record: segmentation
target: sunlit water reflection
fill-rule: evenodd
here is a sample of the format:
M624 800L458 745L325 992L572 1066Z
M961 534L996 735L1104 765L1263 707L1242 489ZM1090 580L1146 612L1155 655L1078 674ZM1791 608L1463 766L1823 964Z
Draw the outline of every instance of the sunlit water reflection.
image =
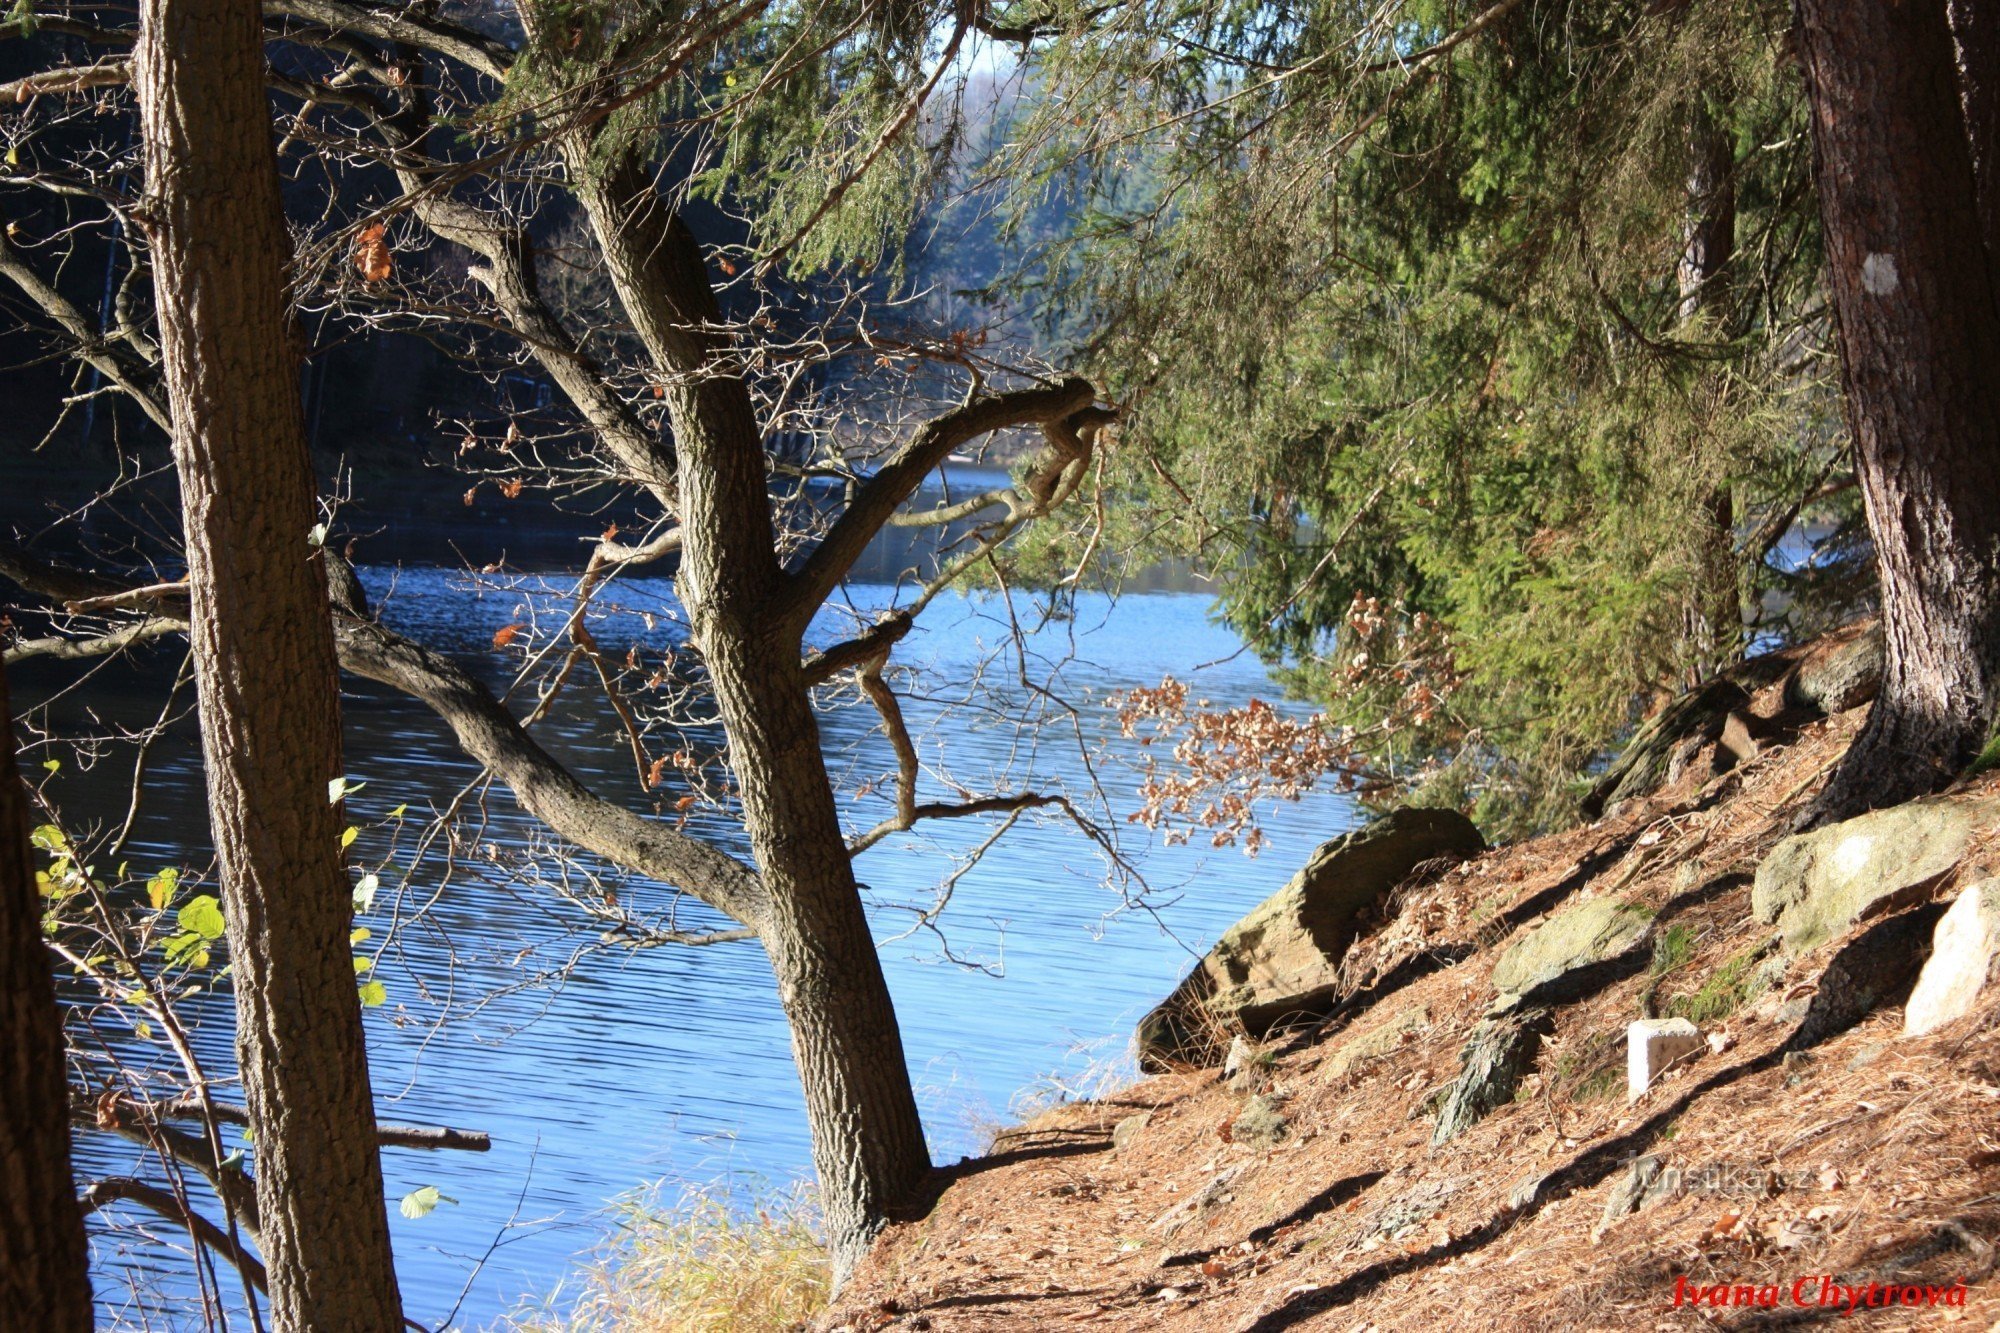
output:
M460 1302L458 1326L488 1326L524 1301L560 1299L577 1255L607 1235L611 1202L649 1180L792 1179L810 1169L800 1098L768 969L754 944L592 955L558 987L534 986L473 1003L565 958L586 939L577 913L523 882L463 865L437 894L443 863L427 859L399 901L406 914L436 894L421 922L404 927L379 968L391 1001L369 1015L372 1060L384 1118L484 1129L495 1141L490 1154L385 1152L390 1202L425 1184L453 1200L420 1221L391 1216L409 1313L432 1327ZM943 923L950 953L987 969L948 962L938 937L920 931L882 949L937 1158L972 1153L1024 1090L1078 1089L1123 1055L1133 1020L1177 981L1197 949L1285 878L1318 842L1354 822L1349 804L1329 794L1271 811L1264 854L1171 845L1128 822L1142 747L1120 736L1106 694L1176 673L1220 705L1276 695L1262 666L1209 618L1210 598L1190 591L1078 596L1072 617L1030 625L1022 654L1004 600L988 595L940 600L897 654L924 674L902 684L927 757L970 786L1066 791L1096 813L1093 779L1108 799L1120 850L1152 886L1146 910L1126 909L1098 848L1063 818L1024 819L959 883ZM367 784L348 804L365 831L356 852L370 863L387 853L390 809L411 807L400 847L407 852L421 811L445 804L478 774L418 703L350 679L346 707L348 773ZM475 665L498 687L516 661L493 650L495 630L523 618L525 594L436 569L363 570L391 625ZM883 843L859 861L881 937L895 935L992 823L963 819ZM156 760L134 863L201 864L205 835L192 734ZM641 802L631 759L602 696L577 687L537 734L601 793ZM115 1308L138 1286L186 1294L185 1271L107 1237L99 1240L99 1297ZM855 707L826 714L827 751L861 777L890 765L873 713ZM485 799L481 841L509 857L535 844L534 825L498 790ZM82 1144L83 1169L99 1175L144 1169L134 1146L94 1134ZM157 671L122 677L135 720L159 706ZM851 824L864 828L890 811L886 790L852 803ZM607 646L642 639L637 615L599 627ZM656 909L667 900L659 885L622 884L621 897ZM400 899L391 876L369 918L383 931ZM226 1067L225 1025L205 1027L205 1057ZM611 599L639 608L650 590L638 582ZM1063 708L1022 682L1059 682ZM681 911L682 926L717 924L695 905ZM1040 725L1023 730L1000 719L1040 713ZM727 840L733 831L711 818L694 826ZM888 589L856 589L863 610Z

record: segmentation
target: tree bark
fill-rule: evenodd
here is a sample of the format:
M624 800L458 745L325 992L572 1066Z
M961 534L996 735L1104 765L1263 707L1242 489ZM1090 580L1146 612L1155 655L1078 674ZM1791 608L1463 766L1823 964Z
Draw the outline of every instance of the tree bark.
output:
M316 492L303 429L286 284L290 245L282 214L266 94L261 11L257 0L143 0L135 68L148 192L141 215L149 234L192 592L191 627L209 800L233 970L239 1060L255 1142L256 1186L276 1329L381 1333L401 1327L351 949L352 893L339 843L344 819L327 786L341 771L337 676L325 569L310 540Z
M93 1325L85 1235L71 1171L68 1102L61 1023L52 984L50 956L41 936L41 899L36 889L29 838L29 812L16 762L5 680L0 676L0 1048L8 1053L0 1066L0 1272L0 1306L24 1328L57 1333L86 1333Z
M1988 0L1950 0L1948 14L1957 50L1961 98L1975 175L1976 191L1989 270L1994 270L1996 289L2000 289L2000 159L2000 88L2000 9Z
M714 332L719 313L697 240L631 162L591 162L587 145L571 150L571 170L625 310L667 381L665 390L678 458L683 560L677 579L724 723L748 835L767 899L760 934L777 980L806 1104L825 1226L837 1282L842 1282L894 1208L913 1194L931 1166L892 1002L847 852L801 656L805 616L777 559L762 438L747 388L725 361L726 347Z
M1821 210L1850 427L1878 563L1887 651L1884 683L1868 721L1807 819L1831 820L1934 790L1954 777L1987 739L2000 675L2000 432L2000 306L1979 220L1973 162L1993 146L1969 144L1945 0L1798 0L1798 18L1812 117Z
M1696 105L1690 130L1690 166L1686 187L1687 208L1677 273L1680 296L1679 319L1684 330L1695 330L1703 319L1724 320L1728 307L1728 267L1734 255L1737 210L1733 144L1706 105ZM1744 640L1740 564L1735 553L1735 508L1731 484L1725 476L1710 489L1695 514L1698 561L1694 586L1683 608L1683 650L1690 688L1697 687L1741 658Z

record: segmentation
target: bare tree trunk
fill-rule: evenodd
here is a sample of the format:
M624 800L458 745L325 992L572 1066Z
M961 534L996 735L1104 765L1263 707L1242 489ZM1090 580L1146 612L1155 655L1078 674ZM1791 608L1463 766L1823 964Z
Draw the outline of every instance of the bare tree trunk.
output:
M1879 567L1887 653L1884 684L1870 717L1810 817L1837 818L1933 790L1955 776L1985 741L2000 687L2000 349L2000 303L1977 208L1974 163L1993 147L1970 145L1945 0L1798 0L1798 16L1811 105L1820 200L1850 426Z
M683 548L679 587L722 714L750 842L769 902L759 932L774 970L805 1098L825 1223L838 1283L843 1280L894 1207L911 1196L931 1166L892 1002L848 856L801 656L804 625L791 579L777 562L762 438L746 386L721 361L724 350L709 332L719 315L698 242L638 170L603 164L578 173L577 185L627 312L655 359L670 376L666 392L678 456Z
M1728 267L1734 255L1736 220L1735 163L1731 140L1705 106L1698 106L1690 130L1691 163L1686 187L1687 207L1682 253L1677 269L1680 296L1679 317L1683 328L1695 328L1704 318L1721 319L1728 309ZM1725 477L1712 487L1696 515L1699 565L1693 594L1683 608L1684 646L1691 689L1741 658L1744 638L1740 566L1735 554L1735 509L1732 488Z
M148 194L145 204L193 599L190 621L214 842L218 854L236 1000L237 1048L255 1140L256 1182L274 1323L279 1330L389 1332L402 1323L387 1226L361 1017L349 945L353 898L339 843L344 814L327 789L341 771L337 678L325 570L310 540L316 492L303 431L286 283L290 244L282 216L264 77L262 18L258 0L143 0L136 70Z
M0 676L0 1049L7 1053L0 1065L0 1252L0 1308L22 1328L55 1333L84 1333L93 1326L85 1235L71 1171L68 1102L61 1023L53 990L50 957L41 932L42 906L35 884L29 839L29 810L17 769L5 680Z

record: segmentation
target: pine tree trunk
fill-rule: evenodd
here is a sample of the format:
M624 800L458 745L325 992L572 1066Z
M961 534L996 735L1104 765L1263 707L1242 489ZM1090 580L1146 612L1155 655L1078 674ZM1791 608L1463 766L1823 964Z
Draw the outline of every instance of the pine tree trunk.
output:
M143 0L136 68L148 192L145 204L192 591L191 629L210 809L233 972L238 1056L255 1139L256 1186L276 1329L389 1333L402 1323L390 1247L362 1024L349 943L353 897L339 844L344 818L327 787L341 772L337 679L325 571L308 535L315 522L315 488L300 415L297 350L285 286L291 245L283 222L266 92L261 8L256 0Z
M1944 0L1799 0L1798 15L1811 106L1820 199L1850 428L1879 568L1887 653L1884 683L1870 717L1810 817L1836 819L1933 790L1955 776L1986 740L2000 682L2000 365L2000 300L1982 240L1973 165Z
M71 1171L67 1088L60 1018L53 989L50 957L41 933L42 903L36 888L29 839L29 812L15 758L5 679L0 677L0 1049L6 1053L0 1064L0 1273L0 1307L19 1327L44 1333L85 1333L93 1326L85 1235Z
M1686 185L1687 208L1677 273L1680 296L1679 317L1683 330L1696 331L1703 320L1722 321L1728 312L1728 267L1734 255L1737 211L1733 144L1705 106L1699 106L1690 129L1690 168ZM1692 594L1683 607L1683 654L1688 666L1688 687L1694 688L1741 659L1744 641L1741 577L1735 550L1735 508L1732 487L1725 476L1704 497L1695 516L1698 566Z

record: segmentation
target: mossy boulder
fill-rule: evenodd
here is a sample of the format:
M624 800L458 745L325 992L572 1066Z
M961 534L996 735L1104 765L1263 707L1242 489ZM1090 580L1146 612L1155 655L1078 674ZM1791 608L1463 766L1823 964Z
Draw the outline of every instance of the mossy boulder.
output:
M1522 1002L1561 1003L1582 998L1642 962L1655 916L1650 909L1608 897L1576 904L1554 914L1505 951L1497 961L1491 978L1505 1008Z
M1139 1023L1137 1043L1141 1066L1152 1072L1177 1063L1212 1064L1222 1056L1234 1032L1260 1039L1282 1020L1325 1013L1338 995L1340 961L1357 933L1357 920L1427 863L1455 863L1484 850L1485 843L1472 823L1456 810L1405 807L1323 845L1287 884L1226 931L1172 994Z
M1856 922L1920 894L1961 859L1975 834L2000 822L2000 795L1931 797L1876 811L1781 841L1757 869L1751 904L1758 921L1776 926L1786 952L1797 954L1846 931Z

